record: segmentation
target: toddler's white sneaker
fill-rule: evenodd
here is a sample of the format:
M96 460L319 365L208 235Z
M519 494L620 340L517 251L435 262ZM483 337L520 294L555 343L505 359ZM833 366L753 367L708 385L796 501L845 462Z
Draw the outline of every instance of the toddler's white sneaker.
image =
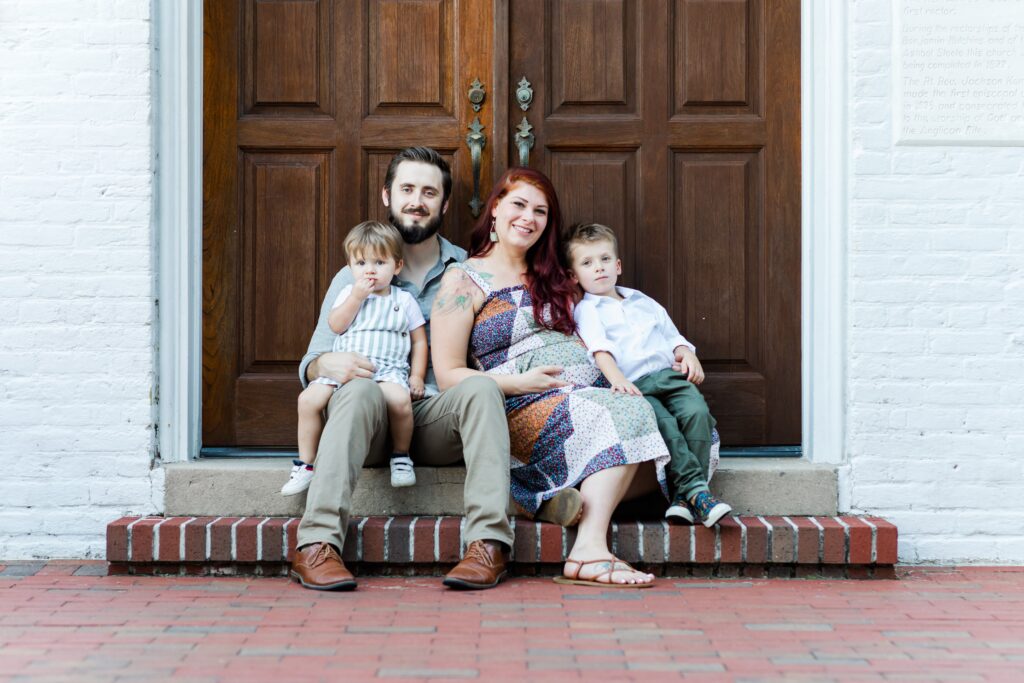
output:
M285 496L295 495L308 489L314 475L314 469L306 464L299 460L293 460L293 467L289 479L282 487L280 493Z
M416 485L416 479L413 462L409 456L405 455L390 458L390 465L391 483L392 487L409 487Z

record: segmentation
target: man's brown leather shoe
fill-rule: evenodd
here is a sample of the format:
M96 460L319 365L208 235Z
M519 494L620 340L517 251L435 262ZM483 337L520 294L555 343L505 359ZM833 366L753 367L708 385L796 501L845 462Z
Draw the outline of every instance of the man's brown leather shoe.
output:
M333 546L327 543L313 543L296 550L291 569L290 576L306 588L317 590L353 590L357 584L352 573L345 566L340 556Z
M494 587L506 577L508 558L502 542L487 540L478 540L470 543L463 559L458 565L449 572L443 582L445 586L458 589L484 589Z

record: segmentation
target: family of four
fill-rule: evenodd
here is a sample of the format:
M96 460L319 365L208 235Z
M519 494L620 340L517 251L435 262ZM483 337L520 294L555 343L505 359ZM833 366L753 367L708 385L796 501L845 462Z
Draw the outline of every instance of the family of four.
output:
M717 449L715 422L697 388L705 376L692 346L678 331L663 308L642 293L615 285L621 269L614 232L602 225L579 225L563 232L557 194L546 176L529 168L510 168L497 182L474 229L468 253L438 235L453 184L447 162L432 148L412 147L395 154L387 170L382 195L390 223L365 222L351 230L344 244L348 264L332 281L299 373L305 388L299 399L299 456L281 493L292 494L309 489L290 575L308 589L351 590L357 582L340 557L354 488L363 467L390 465L392 486L415 485L414 464L437 466L465 462L465 554L443 581L450 588L481 589L495 586L504 578L513 536L506 510L509 492L522 515L567 526L578 524L578 534L558 581L608 587L649 587L655 578L614 557L606 544L612 513L621 501L659 490L672 502L665 516L675 521L713 525L731 509L709 492L707 481Z

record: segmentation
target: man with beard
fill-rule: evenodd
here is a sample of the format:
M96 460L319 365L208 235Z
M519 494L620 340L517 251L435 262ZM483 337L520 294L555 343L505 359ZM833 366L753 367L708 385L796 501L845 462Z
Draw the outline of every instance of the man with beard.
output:
M304 385L319 376L331 377L342 385L330 400L304 514L298 528L298 545L290 575L307 588L322 590L351 590L357 584L339 557L348 525L352 494L363 466L385 466L389 459L387 415L383 394L371 378L375 367L361 354L331 352L334 335L327 323L330 307L340 290L354 281L347 265L333 280L322 305L319 320L298 372ZM428 368L425 397L412 405L415 426L410 454L417 465L443 466L466 461L464 496L466 515L464 559L445 577L444 584L452 588L475 589L495 587L505 576L508 553L514 538L505 512L510 488L509 442L503 394L494 381L485 377L472 377L439 394L432 368ZM429 328L430 311L446 266L466 258L466 252L437 234L448 206L452 182L449 166L433 148L413 147L399 151L388 164L381 200L389 210L389 220L404 239L404 268L392 283L415 297ZM577 490L548 502L537 517L566 524L578 516L582 503Z

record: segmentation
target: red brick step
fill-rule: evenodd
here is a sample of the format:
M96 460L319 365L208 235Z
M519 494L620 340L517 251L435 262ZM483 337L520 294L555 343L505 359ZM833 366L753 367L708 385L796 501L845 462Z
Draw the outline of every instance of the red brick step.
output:
M849 516L829 517L779 516L740 516L727 518L716 528L669 525L663 521L614 523L609 536L613 552L623 559L660 575L781 576L891 578L897 558L897 527L880 518ZM111 573L159 574L247 574L278 575L286 571L295 547L298 518L265 517L124 517L107 525L107 556ZM345 561L362 574L440 574L460 559L465 549L462 517L387 516L352 518L342 554ZM565 559L576 531L545 523L515 519L514 569L520 574L553 573Z

